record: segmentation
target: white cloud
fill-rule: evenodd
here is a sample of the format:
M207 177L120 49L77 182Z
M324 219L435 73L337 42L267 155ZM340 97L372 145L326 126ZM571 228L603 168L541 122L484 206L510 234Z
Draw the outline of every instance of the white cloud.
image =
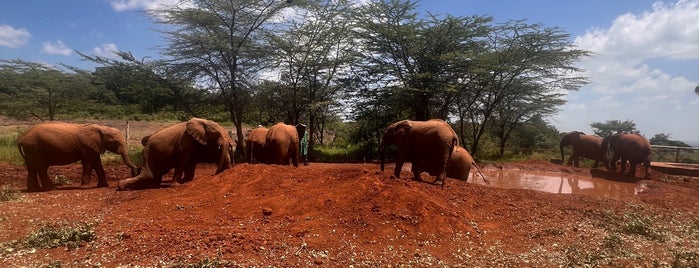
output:
M12 48L17 48L22 46L26 44L31 36L28 30L22 28L16 29L11 26L3 24L4 25L0 25L0 46L4 46Z
M43 53L55 55L61 55L68 56L72 53L72 49L71 49L65 45L62 41L58 40L54 43L48 42L42 42L42 48L40 51Z
M579 91L569 93L569 103L562 107L562 112L554 118L561 131L580 130L585 132L590 131L589 124L593 122L604 122L608 120L633 120L640 131L648 137L658 133L672 134L673 139L698 139L694 136L699 132L699 125L686 123L687 118L699 118L698 97L693 90L699 82L697 77L685 77L677 73L677 69L694 70L699 67L699 0L679 0L673 4L658 2L652 5L651 10L638 14L629 13L618 16L608 28L595 28L576 38L574 42L579 48L592 51L595 55L580 62L581 67L587 71L582 75L589 77L590 83ZM587 105L583 113L579 108L583 102ZM582 122L565 122L572 119ZM578 129L570 127L583 127Z
M113 0L109 2L116 11L139 10L149 10L158 9L162 8L166 6L170 6L182 2L179 0Z
M693 0L680 0L673 5L662 2L656 2L653 6L653 10L638 15L627 13L616 18L609 29L591 29L582 36L577 37L575 41L580 47L594 51L607 52L612 56L621 57L690 59L699 59L699 1Z
M97 56L115 59L119 57L115 53L119 51L116 45L112 43L105 43L107 44L103 44L98 47L93 48L93 54Z

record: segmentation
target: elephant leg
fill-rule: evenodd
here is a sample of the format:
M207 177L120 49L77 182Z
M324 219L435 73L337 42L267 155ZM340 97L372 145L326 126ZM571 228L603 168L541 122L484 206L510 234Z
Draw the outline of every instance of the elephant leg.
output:
M185 167L184 172L184 177L182 181L183 182L187 182L192 181L195 173L196 166L196 162L195 162Z
M631 177L635 177L635 173L637 166L638 163L633 161L630 161L630 167L627 176Z
M649 178L650 174L650 159L651 158L647 157L643 164L645 167L645 173L644 178Z
M595 168L598 168L600 161L599 160L595 160L593 166L591 167Z
M620 173L623 174L625 172L626 168L626 162L627 160L622 154L621 159L621 163L620 161L621 168Z
M182 182L183 170L179 168L176 167L174 170L172 180L175 183L180 183Z
M184 171L184 177L182 180L183 184L185 182L192 181L194 178L194 171L196 167L197 166L193 166L191 167L187 167Z
M50 179L49 180L48 173L48 165L47 167L43 167L38 170L37 171L40 178L43 190L46 191L56 189L56 187Z
M616 171L616 164L620 157L620 155L619 154L615 152L613 155L612 159L610 161L610 166L612 171Z
M578 157L576 152L573 152L573 153L569 158L567 165L573 165L574 161L577 161L577 157Z
M400 161L397 161L394 170L394 175L396 178L400 178L400 175L404 162Z
M576 156L576 158L574 160L574 167L580 167L580 157Z
M421 172L418 170L413 170L413 180L418 181L422 181L420 174Z
M106 174L100 159L98 156L94 166L94 169L98 178L98 182L97 187L108 187L108 184L106 178ZM89 176L88 179L89 181Z
M82 167L81 186L83 186L89 183L89 181L93 167L92 163L91 165L91 160L83 159L81 162Z
M35 192L40 191L42 190L38 180L37 171L36 169L28 165L26 166L28 174L27 181L27 191L30 192Z

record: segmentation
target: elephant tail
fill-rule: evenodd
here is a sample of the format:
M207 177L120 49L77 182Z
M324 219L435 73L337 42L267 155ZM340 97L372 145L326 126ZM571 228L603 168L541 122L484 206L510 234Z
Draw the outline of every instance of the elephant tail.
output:
M483 180L486 184L491 185L488 179L486 179L486 178L482 173L480 168L476 162L474 161L473 160L472 164L477 170L479 174Z
M22 145L21 142L18 141L17 144L18 150L22 158L25 162L25 165L27 161L26 158L26 154Z

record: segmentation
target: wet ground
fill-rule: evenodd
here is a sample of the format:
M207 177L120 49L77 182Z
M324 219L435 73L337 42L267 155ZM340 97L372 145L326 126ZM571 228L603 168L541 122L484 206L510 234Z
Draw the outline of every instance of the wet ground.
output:
M480 174L473 174L474 182L495 187L507 189L526 189L558 194L580 194L595 197L620 199L626 197L631 197L648 188L642 181L630 182L623 182L601 178L592 177L573 174L513 170L485 169L482 174L487 178L488 184L480 178Z

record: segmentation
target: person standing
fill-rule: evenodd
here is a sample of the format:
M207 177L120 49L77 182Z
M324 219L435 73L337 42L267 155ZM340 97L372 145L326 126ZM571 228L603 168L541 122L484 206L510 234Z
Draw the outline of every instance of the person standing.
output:
M299 134L300 140L300 150L299 150L302 161L303 159L303 164L307 166L308 164L308 134L306 130L307 126L304 124L299 123L296 127Z

